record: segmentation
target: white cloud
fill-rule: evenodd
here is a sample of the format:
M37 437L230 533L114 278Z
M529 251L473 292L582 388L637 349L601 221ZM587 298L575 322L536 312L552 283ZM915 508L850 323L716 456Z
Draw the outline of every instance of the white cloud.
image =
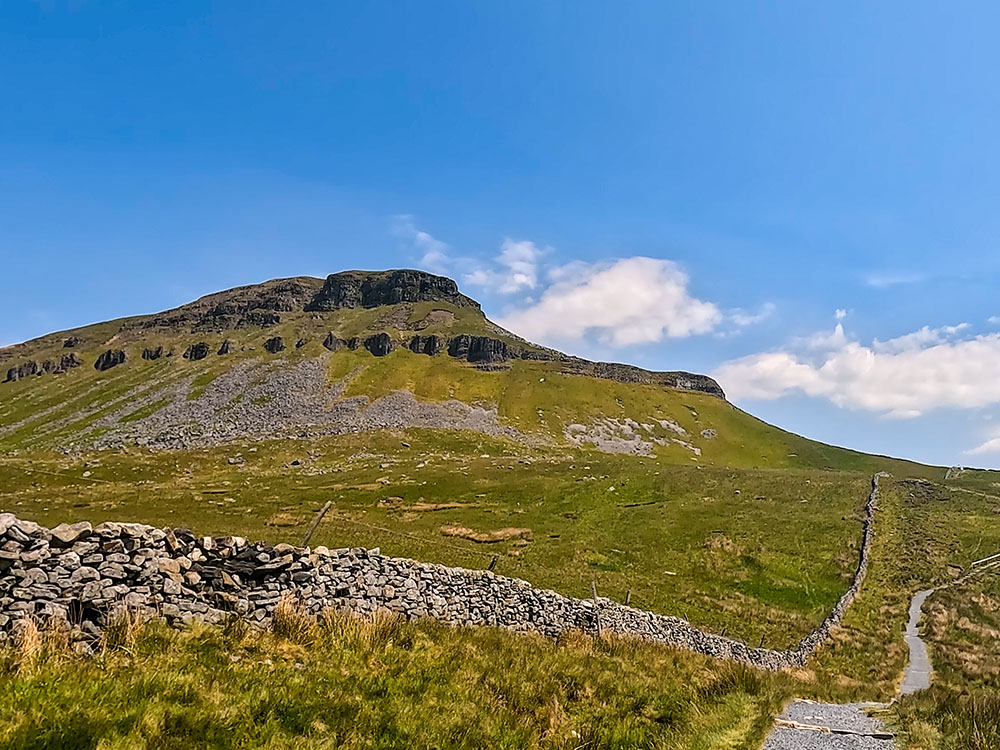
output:
M501 245L501 251L494 261L496 269L478 268L463 275L463 281L469 284L488 287L502 294L513 294L527 289L532 290L538 285L539 263L545 251L538 247L531 241L518 241L506 238Z
M1000 324L1000 316L990 316L987 320L988 323L992 325L996 325Z
M839 308L835 310L834 316L837 321L842 320L846 318L847 314L847 310Z
M943 343L970 326L967 322L953 326L944 326L936 328L925 326L918 330L907 334L884 341L873 340L873 348L878 352L900 352L923 348Z
M965 452L970 455L980 455L1000 453L1000 437L994 437L987 440L978 446Z
M775 399L794 394L824 398L841 407L864 410L899 418L912 418L938 408L975 408L1000 403L1000 333L964 338L955 338L967 328L967 324L934 328L926 327L909 334L867 346L847 336L839 323L832 334L820 334L797 343L801 351L780 350L752 355L723 364L714 375L734 399Z
M440 273L446 271L449 263L448 247L446 243L436 239L428 233L417 228L414 222L414 216L407 214L401 214L393 217L392 230L393 234L408 242L420 255L419 262L422 267Z
M544 343L577 340L592 336L602 343L617 347L657 342L667 338L679 338L710 332L723 321L723 315L716 305L692 297L688 291L688 276L672 261L643 257L631 257L608 263L590 264L578 262L555 269L550 274L551 285L541 295L537 303L510 314L498 322L525 338Z

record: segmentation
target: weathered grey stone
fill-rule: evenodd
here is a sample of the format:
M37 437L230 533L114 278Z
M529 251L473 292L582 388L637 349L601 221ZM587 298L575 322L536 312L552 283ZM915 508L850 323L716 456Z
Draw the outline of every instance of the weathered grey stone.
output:
M369 352L375 356L384 356L392 352L395 347L395 344L387 333L383 332L368 337L364 341L364 346Z
M100 574L97 569L87 566L83 566L73 571L70 577L71 583L76 584L85 583L89 581L97 580L100 578Z
M200 360L206 358L211 352L208 342L199 342L189 346L185 351L182 357L189 360Z
M305 311L329 311L344 308L364 307L368 308L410 302L445 302L461 307L480 307L477 302L459 293L456 283L448 278L413 270L395 270L382 272L349 271L331 275L326 280L321 291L305 307Z
M93 530L92 525L88 521L83 521L72 524L62 523L51 530L52 540L64 546L69 546L74 544L78 540L90 535Z
M95 363L95 368L99 371L105 371L125 362L127 358L124 350L107 350L99 356Z

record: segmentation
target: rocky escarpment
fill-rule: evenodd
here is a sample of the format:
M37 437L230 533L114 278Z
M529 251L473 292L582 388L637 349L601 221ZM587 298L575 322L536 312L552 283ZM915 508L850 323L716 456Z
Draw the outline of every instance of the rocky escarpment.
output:
M325 281L321 290L305 307L305 311L331 311L344 308L367 308L404 303L427 302L444 302L460 307L480 308L477 302L459 292L457 285L452 279L419 271L406 269L381 272L348 271L330 275Z
M364 347L376 356L384 356L401 346L415 353L436 356L444 351L483 370L502 369L516 359L557 362L561 373L705 392L724 399L723 390L710 377L677 371L653 372L629 365L588 361L524 342L483 318L473 326L477 332L463 332L453 307L479 309L479 303L460 293L454 280L421 271L403 269L379 272L347 271L330 275L325 281L307 277L280 279L209 295L187 305L153 315L130 319L123 324L119 335L106 340L121 347L142 342L143 331L159 328L197 332L255 327L266 328L283 322L283 314L321 320L323 313L346 309L387 307L370 325L373 329L345 339L330 331L321 342L328 351ZM6 370L8 383L42 372L64 372L72 363L62 365L53 360L28 360ZM94 366L103 371L124 363L127 349L117 348L101 354ZM201 360L209 356L214 345L201 341L181 346L185 359ZM410 318L415 303L437 303L453 309L433 309L419 320ZM273 355L286 349L283 337L272 335L262 346ZM31 350L28 343L8 348L3 357L7 362ZM162 345L139 349L143 359L154 360L164 356ZM76 335L58 339L65 346L77 346L82 338ZM291 340L298 349L308 344L300 329ZM219 355L231 352L235 344L227 339L216 350Z
M725 399L725 393L715 380L707 376L679 371L658 372L646 370L635 366L616 363L595 362L573 357L560 358L563 373L607 379L625 383L638 383L707 393Z
M5 382L15 382L33 375L54 374L60 374L80 366L84 363L75 353L68 353L60 357L58 361L52 360L45 360L40 363L33 361L28 361L7 370Z
M445 351L451 357L467 361L484 370L498 369L517 359L558 362L562 373L600 378L629 383L637 383L703 392L723 398L725 394L717 383L707 376L681 372L655 372L624 364L593 362L533 346L520 346L502 339L488 336L461 334L448 338L435 335L415 335L399 342L387 332L376 333L365 338L355 337L343 340L330 331L321 343L328 351L335 352L343 348L355 350L362 346L375 356L385 356L401 346L415 353L436 356ZM28 361L7 370L6 382L14 382L32 375L50 372L64 372L83 363L74 352L62 357L59 363L49 360L42 362ZM127 361L126 351L120 349L106 351L98 357L94 367L102 372ZM183 354L183 359L198 360L207 358L213 349L208 342L201 341L188 345ZM263 349L272 354L283 352L286 347L282 336L274 336L263 342ZM142 349L142 360L154 361L164 356L163 346ZM233 351L234 343L226 338L215 353L225 355ZM308 343L306 339L298 339L295 346L300 349Z
M312 614L331 607L365 613L384 608L410 619L428 617L460 625L493 625L555 637L574 629L635 637L774 670L804 665L815 650L827 641L858 593L867 571L879 485L875 476L867 505L859 563L853 583L821 625L790 650L754 648L732 639L698 630L685 620L628 607L605 598L575 599L490 572L447 567L382 556L379 550L307 548L249 542L239 537L197 537L183 529L160 529L134 524L105 523L95 528L84 522L47 529L9 514L0 514L0 634L17 633L27 618L55 618L68 623L71 637L84 646L97 641L106 615L118 604L183 625L198 620L221 622L235 615L261 626L269 622L279 601L288 596Z
M123 326L123 330L163 328L196 331L219 331L255 327L267 327L280 324L282 312L301 312L322 287L322 280L307 277L274 280L254 285L240 287L206 296L188 304L156 314L127 321Z

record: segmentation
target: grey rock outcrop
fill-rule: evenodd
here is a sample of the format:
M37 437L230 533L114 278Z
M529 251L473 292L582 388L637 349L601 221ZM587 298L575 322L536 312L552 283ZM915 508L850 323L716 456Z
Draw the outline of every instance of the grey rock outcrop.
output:
M277 325L281 322L281 318L278 313L256 310L245 313L237 322L234 327L238 329L242 328L255 327L265 328Z
M82 366L83 362L75 352L71 352L61 356L58 370L65 372L66 371Z
M562 373L593 377L627 383L635 383L655 385L671 388L702 392L725 399L725 393L715 380L708 376L678 371L659 372L646 370L635 366L616 363L594 362L574 357L565 356L559 360Z
M322 343L325 348L331 352L336 351L343 347L346 343L344 341L337 337L331 332L329 332Z
M225 339L220 346L217 352L218 355L226 355L232 352L234 347L234 343L229 339Z
M383 332L371 336L365 339L364 345L367 350L375 356L384 356L392 352L395 347L395 344L387 333Z
M6 374L5 382L15 382L39 373L39 364L34 361L27 361L20 365L9 368Z
M445 302L461 307L479 307L478 303L458 291L457 284L449 278L415 270L404 269L380 272L348 271L328 276L321 290L305 307L305 311L329 311L345 308L366 308L404 303L427 302Z
M164 353L162 345L152 348L144 348L141 359L149 361L154 361L160 359Z
M355 336L348 339L344 342L345 347L350 350L357 350L361 346L362 342L359 337Z
M515 355L504 341L484 336L474 336L467 334L462 334L452 338L449 342L448 349L449 356L465 359L470 362L477 363L500 363L505 362L514 357Z
M65 339L63 343L63 348L72 348L78 345L82 341L78 336L72 336Z
M26 362L7 370L5 382L15 382L33 375L52 374L62 374L71 369L81 366L83 362L74 351L61 356L58 362L54 360L45 360L40 363L33 361Z
M299 338L301 339L298 339L295 345L295 349L299 349L306 345L309 342L305 339L303 338Z
M275 354L285 350L285 345L282 337L273 337L264 342L264 349L270 353Z
M322 286L321 280L307 277L278 279L258 284L236 288L208 295L188 304L127 323L125 329L146 328L165 328L177 330L183 329L193 331L218 331L252 327L266 327L275 325L281 321L280 313L285 312L301 311L309 300L313 298Z
M431 356L437 355L444 347L444 341L441 337L434 335L423 336L419 335L415 335L411 339L408 345L409 350L415 353L425 354Z
M125 362L127 358L124 350L111 350L109 349L99 356L95 363L95 368L99 371L105 371Z
M197 361L206 358L210 353L210 348L208 342L199 342L189 346L182 355L184 359L193 360Z

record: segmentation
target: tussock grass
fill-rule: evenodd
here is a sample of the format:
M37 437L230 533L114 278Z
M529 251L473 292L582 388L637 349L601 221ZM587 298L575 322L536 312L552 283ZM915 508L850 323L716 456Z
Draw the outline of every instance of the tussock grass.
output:
M304 613L294 597L286 595L279 600L273 611L271 630L278 638L282 638L297 644L308 645L314 642L318 636L316 620Z
M15 638L16 650L13 661L18 671L28 671L34 666L44 647L44 640L35 618L25 618L19 632Z
M118 604L104 618L101 646L103 651L128 650L134 648L148 618L144 617L137 608L122 604Z
M156 622L136 624L131 649L103 650L96 659L48 649L35 651L31 670L16 668L16 647L0 648L0 746L7 748L334 748L639 748L732 750L756 747L791 688L791 679L636 641L569 634L557 641L490 628L457 628L434 622L410 623L383 611L366 616L330 611L310 619L288 603L272 629L265 632L231 622L219 627L199 626L176 632Z

